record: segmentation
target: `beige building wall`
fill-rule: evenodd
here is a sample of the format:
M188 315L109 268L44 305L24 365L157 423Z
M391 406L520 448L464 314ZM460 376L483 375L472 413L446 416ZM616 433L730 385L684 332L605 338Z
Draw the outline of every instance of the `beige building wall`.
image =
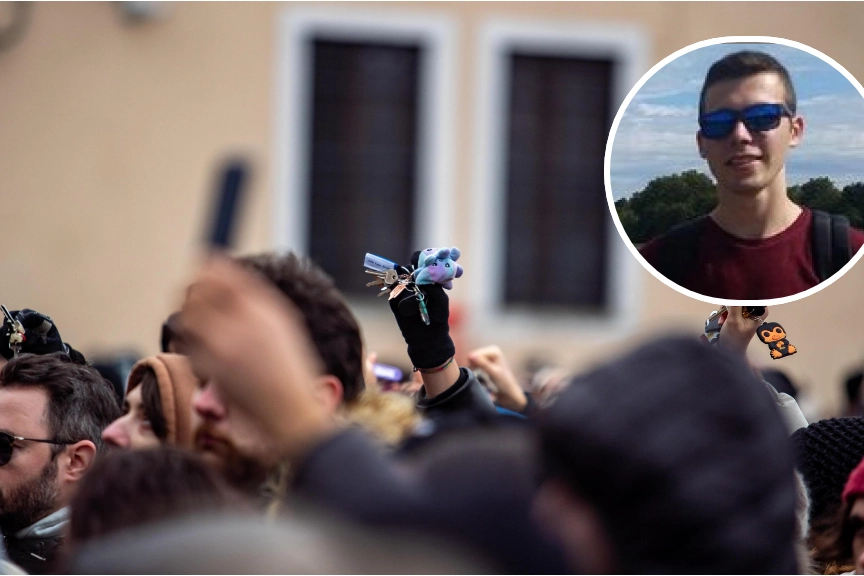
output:
M89 354L131 349L143 354L156 352L160 322L177 307L185 283L199 258L199 243L216 161L232 150L251 154L257 164L238 251L264 250L271 246L271 214L274 198L275 89L281 14L295 5L278 3L174 3L160 19L135 25L123 21L117 3L38 3L32 7L32 21L22 41L0 55L0 301L11 308L30 307L53 315L67 341ZM803 42L832 56L858 78L864 77L864 42L859 34L864 5L853 3L485 3L327 3L318 9L441 15L456 23L459 68L456 87L455 192L459 199L454 245L469 246L473 215L470 201L474 179L476 46L479 28L490 19L563 24L626 24L641 27L650 46L648 66L694 42L726 34L779 36ZM837 410L841 374L864 359L862 289L864 285L864 266L859 266L835 284L809 299L771 309L771 318L782 322L801 353L778 362L813 393L827 414ZM504 343L514 362L538 353L580 370L643 337L678 327L697 334L712 307L677 294L640 269L637 274L634 329L599 339L586 332L539 340ZM397 359L404 347L383 303L379 319L363 319L368 345L386 358ZM459 336L462 347L496 341L495 333L472 333L469 324ZM750 350L755 361L768 364L767 349L756 342ZM458 282L470 283L471 254L465 253L466 277ZM452 299L463 300L458 283Z

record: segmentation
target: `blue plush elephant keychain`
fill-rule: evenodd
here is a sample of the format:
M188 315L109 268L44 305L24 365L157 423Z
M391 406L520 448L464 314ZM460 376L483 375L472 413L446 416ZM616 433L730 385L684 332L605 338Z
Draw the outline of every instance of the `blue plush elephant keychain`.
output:
M418 268L413 272L415 284L421 285L438 284L447 289L452 289L452 280L461 277L464 271L461 265L455 264L461 254L457 247L450 248L428 248L420 252L418 260Z

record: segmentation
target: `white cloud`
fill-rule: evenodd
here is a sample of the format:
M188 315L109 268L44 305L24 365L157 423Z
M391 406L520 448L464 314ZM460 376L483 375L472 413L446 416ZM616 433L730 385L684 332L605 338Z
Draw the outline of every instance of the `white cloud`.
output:
M801 146L789 153L787 171L791 183L802 182L816 176L828 176L840 185L864 180L864 98L830 66L809 54L783 45L757 45L715 46L692 52L668 64L646 82L631 101L620 122L612 145L611 164L612 187L617 198L642 189L652 178L694 168L706 171L705 163L699 158L695 141L697 98L708 66L726 53L741 49L762 49L777 56L795 76L800 99L798 109L805 119L805 136Z
M694 113L693 106L683 106L656 104L638 103L634 109L634 113L638 115L652 117L692 117Z

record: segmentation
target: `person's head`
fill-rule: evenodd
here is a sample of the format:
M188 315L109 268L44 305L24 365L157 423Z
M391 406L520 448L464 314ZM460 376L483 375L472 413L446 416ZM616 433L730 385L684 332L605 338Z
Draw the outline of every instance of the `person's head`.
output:
M197 513L237 510L243 510L243 498L231 489L218 473L195 455L174 447L167 446L133 451L115 451L98 460L87 474L86 479L70 503L69 537L71 545L78 545L107 534L161 520Z
M773 57L765 53L753 51L741 51L726 56L717 61L709 68L700 94L697 142L701 156L706 159L721 192L752 197L764 190L781 190L785 195L785 158L787 150L798 145L803 135L804 119L797 115L797 101L790 75L784 66Z
M826 527L823 533L817 534L812 539L815 558L821 562L846 567L852 563L856 574L864 574L864 459L850 473L844 485L841 497L842 504L836 511L831 520L831 525Z
M184 346L181 335L180 320L180 312L175 312L170 315L163 324L161 328L160 341L160 346L162 353L184 354Z
M99 451L104 447L100 432L120 414L112 388L93 368L73 363L64 353L43 355L23 354L8 361L0 370L0 468L0 529L7 534L21 529L66 505Z
M573 564L591 573L674 573L698 571L716 573L791 573L795 568L796 498L792 456L783 424L766 390L740 359L687 338L658 340L572 381L540 419L541 449L546 478L536 498L536 515L569 552Z
M24 339L18 352L41 355L62 352L68 355L75 364L87 364L85 357L62 339L55 323L50 317L31 309L25 308L19 311L15 310L9 311L12 317L24 331ZM17 331L5 316L0 322L0 365L14 357L15 352L10 344L10 337Z
M819 420L797 430L789 437L794 449L797 468L803 477L806 485L810 502L810 514L809 518L812 532L816 535L830 530L841 504L841 497L844 486L849 476L864 456L864 417L845 417Z
M861 404L861 391L862 383L864 383L864 372L857 370L847 376L845 380L845 389L847 400L849 406L857 406Z
M344 405L353 403L365 388L363 373L363 349L358 325L343 297L329 276L309 260L290 253L284 255L268 254L238 258L239 263L270 281L293 303L303 316L313 343L322 360L325 371L317 384L327 399L326 403L334 414ZM195 435L195 446L206 458L219 467L238 485L250 485L261 480L280 460L259 424L228 404L219 392L218 375L201 375L202 382L193 399L193 406L201 421Z
M191 406L193 394L198 384L187 358L176 354L160 354L142 360L133 367L128 378L127 392L123 408L124 414L113 422L103 431L102 436L106 443L115 447L137 449L155 447L161 444L175 445L187 448L192 446L194 426L193 419L195 415Z
M771 368L764 368L759 370L763 379L769 384L779 393L784 393L794 398L797 398L798 392L798 388L785 372L779 369Z

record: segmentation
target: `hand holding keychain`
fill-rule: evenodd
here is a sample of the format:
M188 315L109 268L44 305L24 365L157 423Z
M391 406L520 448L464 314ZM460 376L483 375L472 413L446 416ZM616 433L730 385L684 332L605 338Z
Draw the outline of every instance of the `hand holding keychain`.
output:
M372 254L367 254L364 263L367 273L376 277L368 286L381 286L379 295L389 293L389 304L407 345L409 355L416 369L434 369L452 360L455 353L455 347L449 335L449 299L443 288L452 288L452 279L462 276L463 268L454 263L460 256L459 248L431 248L413 253L411 266L404 266Z
M763 322L768 310L763 306L741 307L741 318L758 323L756 333L762 342L768 345L771 350L770 355L772 359L779 359L796 353L797 349L786 340L786 331L776 322L767 323ZM724 343L743 354L753 335L750 325L741 323L735 320L733 325L729 317L730 310L723 306L718 310L711 313L705 324L704 333L700 338L705 342L712 345L718 345L722 327L727 324L733 331L731 335L724 339ZM733 342L728 342L729 337L733 338Z

